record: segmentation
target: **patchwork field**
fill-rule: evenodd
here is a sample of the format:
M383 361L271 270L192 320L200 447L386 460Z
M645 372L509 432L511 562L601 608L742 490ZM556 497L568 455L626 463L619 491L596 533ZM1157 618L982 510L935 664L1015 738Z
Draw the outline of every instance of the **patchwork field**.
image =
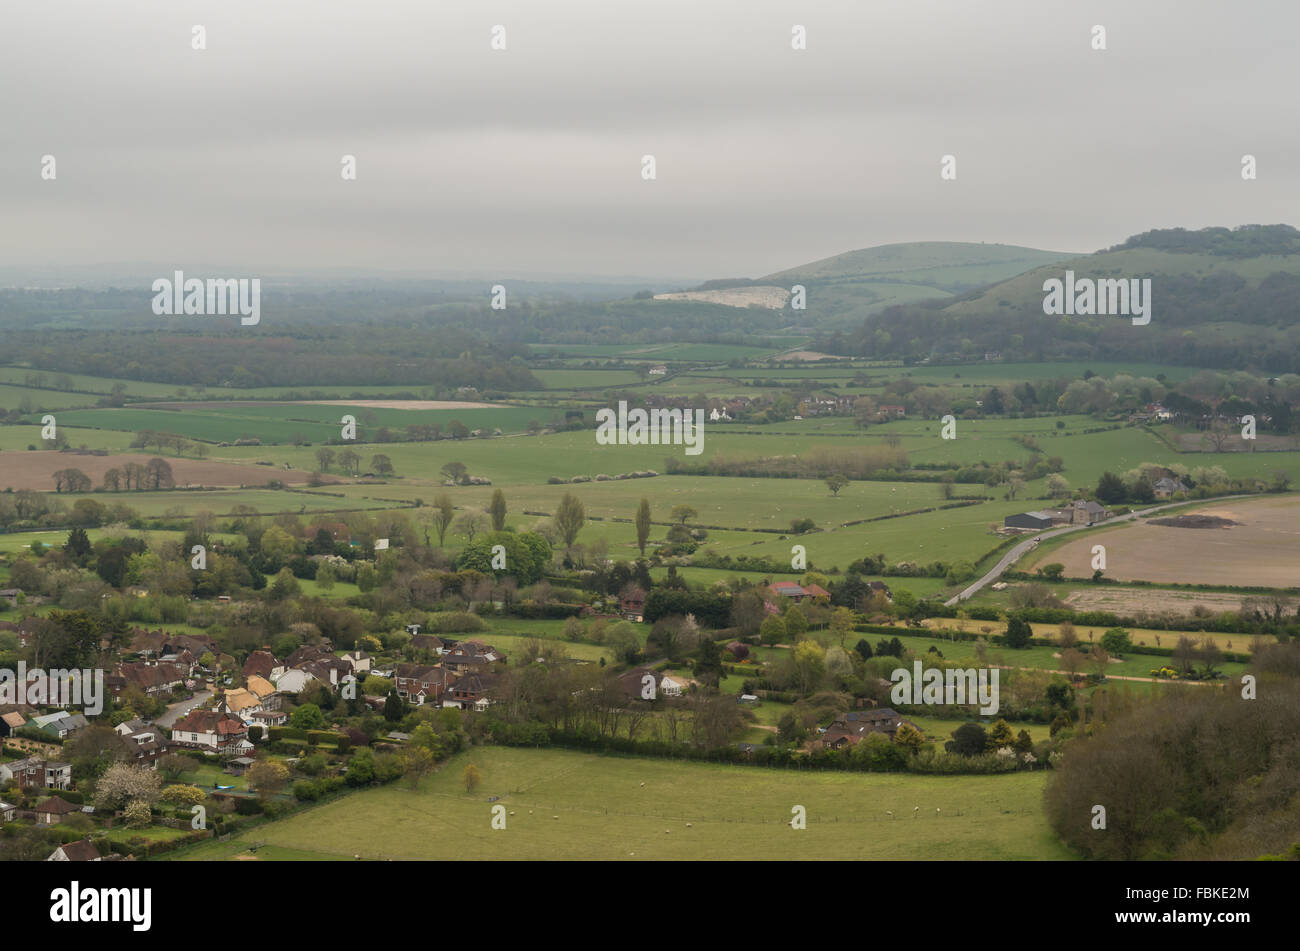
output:
M1042 557L1064 564L1067 577L1091 576L1092 545L1102 544L1106 547L1107 575L1116 579L1286 588L1300 586L1300 499L1288 495L1215 503L1183 510L1181 514L1208 514L1239 523L1223 528L1189 528L1152 524L1150 520L1140 520L1098 533L1084 533L1087 537L1073 540Z
M526 859L666 860L679 859L1070 859L1051 833L1040 809L1045 771L991 776L934 777L899 774L805 773L742 767L601 756L573 752L485 747L455 756L415 791L403 784L357 793L224 841L205 844L175 857L182 859L238 859L255 842L275 849L258 857L352 857L407 860ZM459 777L468 763L477 765L483 781L473 795L467 795ZM508 812L506 830L490 829L493 795ZM807 809L807 829L795 830L788 826L795 804Z

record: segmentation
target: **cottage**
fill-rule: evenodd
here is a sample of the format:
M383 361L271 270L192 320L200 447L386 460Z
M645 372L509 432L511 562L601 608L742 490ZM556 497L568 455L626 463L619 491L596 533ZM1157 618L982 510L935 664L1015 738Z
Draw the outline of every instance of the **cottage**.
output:
M260 699L257 695L246 689L237 689L224 692L222 698L228 711L246 722L252 714L258 712L262 709L262 704Z
M1171 497L1176 493L1184 493L1188 491L1188 488L1180 479L1167 477L1157 480L1153 485L1154 496L1158 499L1167 499Z
M370 671L372 664L370 655L365 651L360 649L356 649L343 655L343 660L351 665L353 673L359 675Z
M691 682L688 678L671 675L664 675L660 681L659 688L664 696L675 697L681 696L688 688Z
M1103 506L1094 501L1076 500L1071 504L1074 524L1091 524L1111 517L1112 513Z
M87 838L62 845L49 855L46 861L102 861L103 857L96 846Z
M0 799L0 822L4 822L13 821L17 815L17 807Z
M620 599L620 612L624 618L630 621L639 622L643 621L646 596L646 592L637 586L627 591Z
M277 709L279 705L279 695L274 685L267 680L260 676L255 675L247 678L245 689L260 699L263 709Z
M37 824L52 825L61 823L67 815L82 812L82 807L64 800L56 795L51 797L37 805L34 810Z

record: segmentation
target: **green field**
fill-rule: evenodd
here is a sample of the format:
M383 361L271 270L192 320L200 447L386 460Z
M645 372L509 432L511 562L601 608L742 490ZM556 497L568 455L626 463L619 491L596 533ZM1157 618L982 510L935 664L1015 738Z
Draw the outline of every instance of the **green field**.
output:
M814 773L593 755L573 752L485 747L455 756L415 791L404 784L359 792L280 821L264 824L227 842L207 843L174 856L186 860L235 858L256 842L275 848L258 857L361 857L365 859L637 859L1069 859L1071 855L1052 835L1040 808L1045 771L985 776L932 777L904 774ZM469 762L479 767L483 782L472 796L466 794L459 775ZM491 795L507 810L506 830L491 830ZM795 804L807 809L807 829L797 831L788 826Z

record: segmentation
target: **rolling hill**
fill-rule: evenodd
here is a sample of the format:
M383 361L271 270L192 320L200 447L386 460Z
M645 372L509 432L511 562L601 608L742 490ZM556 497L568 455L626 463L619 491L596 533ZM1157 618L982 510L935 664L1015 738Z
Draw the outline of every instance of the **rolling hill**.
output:
M987 287L936 300L891 307L865 317L853 332L819 341L813 346L837 354L911 360L944 360L996 350L1007 360L1122 359L1223 368L1254 368L1280 372L1300 372L1300 231L1285 225L1190 230L1172 229L1147 232L1104 251L1044 263ZM1152 320L1147 326L1134 326L1128 318L1108 316L1051 316L1043 313L1044 280L1063 277L1067 270L1087 278L1151 278Z
M803 284L807 289L807 308L798 321L821 329L850 328L866 316L895 305L949 297L974 288L984 287L1034 268L1072 257L1068 253L997 244L950 242L912 242L854 250L773 273L757 279L725 279L709 281L690 291L656 295L659 300L686 300L724 304L738 307L761 306L778 308L787 302L792 284Z

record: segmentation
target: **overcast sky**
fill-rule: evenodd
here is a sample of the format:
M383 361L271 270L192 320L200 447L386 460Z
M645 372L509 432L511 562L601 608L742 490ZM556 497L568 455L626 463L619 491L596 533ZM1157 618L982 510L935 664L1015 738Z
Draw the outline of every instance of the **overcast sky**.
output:
M273 0L11 0L0 5L0 265L40 268L122 262L159 263L189 271L234 266L244 273L325 267L416 269L439 275L755 276L851 249L914 240L985 241L1086 252L1154 227L1300 222L1300 131L1294 98L1300 85L1300 5L1293 0L1067 2L1063 0L649 0ZM1243 182L1239 163L1246 152L1258 157L1258 181ZM957 156L957 181L940 181L942 155ZM342 181L340 158L356 155L358 180ZM1107 51L1091 49L1092 25L1107 27ZM791 50L792 25L807 27L807 50ZM658 179L641 180L643 154L655 155ZM505 26L507 50L490 50L490 30ZM56 156L57 180L39 177L45 154ZM206 27L207 50L190 48L194 24Z

